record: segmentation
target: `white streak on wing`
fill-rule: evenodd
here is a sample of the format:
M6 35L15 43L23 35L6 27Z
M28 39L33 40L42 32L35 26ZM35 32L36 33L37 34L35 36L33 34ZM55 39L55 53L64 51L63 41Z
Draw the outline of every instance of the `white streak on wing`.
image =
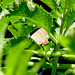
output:
M31 37L36 43L41 44L46 40L47 37L48 39L47 31L45 29L41 28L35 32Z

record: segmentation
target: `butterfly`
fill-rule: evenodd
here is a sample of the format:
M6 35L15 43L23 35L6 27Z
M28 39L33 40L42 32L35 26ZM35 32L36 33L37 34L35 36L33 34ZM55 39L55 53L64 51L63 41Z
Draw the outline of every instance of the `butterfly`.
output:
M31 37L37 44L43 44L43 45L47 43L48 42L48 38L47 31L43 28L41 28L37 30Z

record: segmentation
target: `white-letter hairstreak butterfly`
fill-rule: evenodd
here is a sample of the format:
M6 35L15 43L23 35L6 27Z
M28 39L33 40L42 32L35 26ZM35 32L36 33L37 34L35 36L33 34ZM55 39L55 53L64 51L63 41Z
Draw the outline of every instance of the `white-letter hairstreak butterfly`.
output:
M45 29L41 28L37 30L31 37L37 44L43 44L43 45L47 43L48 42L48 38L47 31Z

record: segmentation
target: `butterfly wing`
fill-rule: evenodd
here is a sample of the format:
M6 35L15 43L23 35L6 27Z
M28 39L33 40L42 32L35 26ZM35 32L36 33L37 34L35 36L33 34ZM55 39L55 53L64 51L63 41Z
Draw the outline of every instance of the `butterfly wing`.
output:
M41 28L35 32L31 37L35 42L39 44L43 44L47 43L48 39L47 31L45 29Z

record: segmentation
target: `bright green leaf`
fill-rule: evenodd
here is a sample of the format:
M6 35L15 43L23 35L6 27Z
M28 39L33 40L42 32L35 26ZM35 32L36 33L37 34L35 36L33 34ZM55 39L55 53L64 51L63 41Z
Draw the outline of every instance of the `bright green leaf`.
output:
M5 34L6 29L8 24L8 20L4 18L0 20L0 68L1 66L1 61L2 57L3 47L4 42L3 42Z
M45 45L43 47L46 53L49 51L50 51L50 49L52 46L52 42L48 43Z
M40 0L43 2L48 5L51 9L55 10L57 7L56 1L54 0Z
M25 37L16 37L17 38L12 38L6 41L5 45L4 43L4 48L3 55L4 55L8 54L9 48L12 47L20 42L25 38L26 38L26 42L27 40L28 42L24 48L25 48L25 49L29 47L32 43L31 39L29 39Z
M15 72L17 67L17 64L23 52L25 47L28 47L29 42L30 43L26 37L25 39L20 42L17 44L9 48L9 50L7 58L8 62L6 64L6 68L7 66L6 71L6 75L14 75ZM26 59L26 64L28 61L28 59ZM31 54L27 53L29 56L30 58L30 55ZM26 56L25 55L25 57L26 57ZM24 61L24 60L23 59L23 61ZM22 64L22 63L21 62L21 64ZM10 67L11 67L11 68L10 69Z
M70 51L70 53L73 53L74 55L75 51L75 27L71 29L66 36L66 37L59 35L57 35L58 40L60 44L64 47L68 48Z
M17 37L18 35L18 31L12 26L8 26L8 30L11 32L14 37Z
M18 65L17 68L15 66L16 70L16 74L14 75L26 75L26 74L28 70L28 63L32 54L31 52L26 52L26 51L22 53L18 61L20 63L16 64Z
M15 1L16 0L3 0L3 5L4 9L8 4L9 6L9 3L11 3Z

